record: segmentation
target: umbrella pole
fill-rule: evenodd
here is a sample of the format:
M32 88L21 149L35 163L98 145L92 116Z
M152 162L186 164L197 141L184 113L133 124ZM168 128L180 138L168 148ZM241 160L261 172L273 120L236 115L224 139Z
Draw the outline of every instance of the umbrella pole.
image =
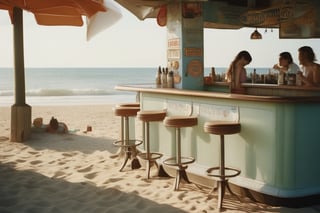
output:
M13 23L14 45L14 68L15 90L15 103L11 107L11 141L16 142L22 142L27 139L30 135L31 131L31 107L25 103L25 80L24 57L23 30L23 13L21 8L16 8L16 6L13 10Z

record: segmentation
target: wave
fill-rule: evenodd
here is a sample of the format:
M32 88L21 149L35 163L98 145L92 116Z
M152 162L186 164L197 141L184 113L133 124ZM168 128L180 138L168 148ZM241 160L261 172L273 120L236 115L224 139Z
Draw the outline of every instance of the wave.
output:
M125 94L128 92L123 92L115 90L105 89L35 89L31 90L27 90L26 92L26 96L76 96L101 96L110 95ZM0 96L13 96L15 91L11 90L2 90L4 91L0 91Z

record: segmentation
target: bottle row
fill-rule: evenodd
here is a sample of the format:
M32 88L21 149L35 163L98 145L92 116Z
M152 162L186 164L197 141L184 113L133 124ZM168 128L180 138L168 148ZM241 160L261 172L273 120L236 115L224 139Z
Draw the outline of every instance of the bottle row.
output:
M169 67L163 68L162 69L160 65L158 68L158 70L155 79L157 88L174 88L174 75L173 71L169 71L168 68Z

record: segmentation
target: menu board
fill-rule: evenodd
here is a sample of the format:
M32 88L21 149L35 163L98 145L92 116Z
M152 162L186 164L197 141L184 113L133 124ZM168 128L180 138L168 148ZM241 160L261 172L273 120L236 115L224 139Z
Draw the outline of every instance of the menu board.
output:
M288 18L288 19L281 22L280 21L279 33L279 37L282 38L320 38L320 23L319 6L310 6L306 8L305 9L305 10L301 16L293 18Z

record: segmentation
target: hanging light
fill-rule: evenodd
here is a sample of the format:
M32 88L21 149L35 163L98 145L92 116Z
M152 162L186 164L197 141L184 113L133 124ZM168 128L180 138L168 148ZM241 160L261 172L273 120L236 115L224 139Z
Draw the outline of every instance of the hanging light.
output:
M257 27L254 32L251 34L250 39L262 39L262 35L258 32Z

